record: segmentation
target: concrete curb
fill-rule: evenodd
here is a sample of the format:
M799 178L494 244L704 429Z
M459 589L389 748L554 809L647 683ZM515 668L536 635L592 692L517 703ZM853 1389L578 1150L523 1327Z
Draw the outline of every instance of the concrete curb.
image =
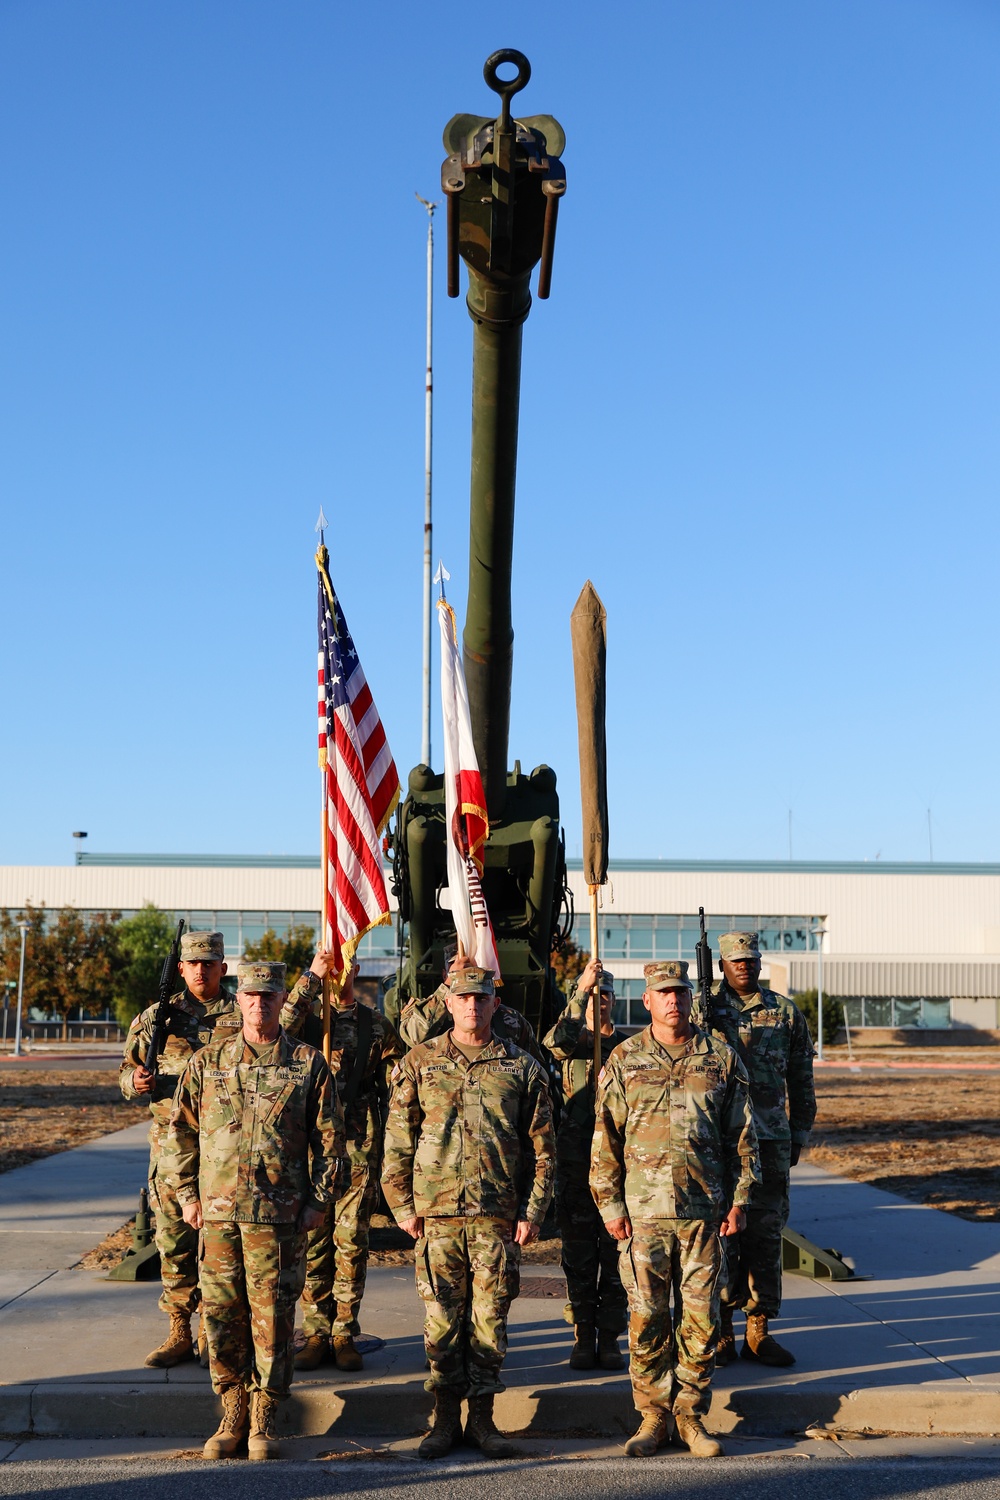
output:
M826 1433L1000 1436L1000 1387L964 1385L904 1385L851 1389L830 1385L763 1387L716 1394L708 1425L713 1431L740 1436L785 1436L812 1431ZM91 1438L186 1437L209 1429L218 1405L202 1386L83 1382L60 1383L0 1387L0 1435L11 1438ZM329 1434L356 1437L404 1438L425 1431L431 1403L420 1378L411 1382L335 1387L328 1383L299 1383L281 1409L280 1430L283 1436L319 1437ZM497 1423L505 1430L531 1436L587 1435L620 1439L634 1431L637 1421L628 1380L592 1386L558 1385L508 1389L496 1402Z

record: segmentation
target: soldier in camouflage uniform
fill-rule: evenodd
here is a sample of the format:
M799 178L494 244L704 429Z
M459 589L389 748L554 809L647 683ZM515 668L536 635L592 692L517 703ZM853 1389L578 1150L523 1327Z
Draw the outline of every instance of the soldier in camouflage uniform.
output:
M458 958L457 945L449 945L445 951L446 965L441 984L431 996L411 998L400 1014L398 1032L405 1047L411 1048L449 1030L452 1022L447 1005L449 980L453 972L460 968L475 968L475 961L467 957ZM548 1063L529 1021L519 1011L498 1001L492 1023L494 1035L515 1045L535 1058L547 1072Z
M601 1064L606 1064L613 1049L627 1039L610 1021L614 1000L614 975L592 958L577 981L573 995L542 1043L561 1065L563 1104L557 1139L556 1202L568 1296L567 1318L574 1325L575 1343L568 1362L573 1369L625 1369L617 1338L628 1325L627 1300L619 1273L617 1245L605 1228L589 1186L590 1159L595 1123L594 1094L593 989L600 987Z
M717 1037L695 1030L690 1023L692 993L684 961L659 961L645 965L645 1002L652 1024L617 1048L600 1076L590 1187L609 1231L620 1245L622 1278L629 1294L632 1393L643 1424L624 1449L629 1456L651 1456L675 1431L694 1456L717 1456L724 1450L704 1429L719 1321L719 1288L723 1259L721 1240L743 1228L745 1206L759 1169L746 1072L733 1051ZM668 1307L672 1289L674 1297L673 1325Z
M493 1424L494 1396L504 1389L499 1374L507 1346L506 1322L510 1303L519 1291L520 1246L536 1240L551 1196L554 1144L547 1081L536 1060L490 1030L496 1000L492 973L483 969L456 970L449 980L447 1004L454 1028L411 1050L395 1068L386 1135L382 1190L401 1228L414 1237L417 1289L425 1304L425 1346L431 1375L426 1384L435 1401L432 1428L419 1447L421 1458L443 1457L461 1432L461 1399L470 1398L466 1437L490 1457L508 1457L515 1449Z
M791 1000L758 986L761 963L757 932L735 932L722 935L719 942L723 979L713 997L710 1015L695 1017L698 1024L723 1038L737 1053L747 1069L760 1155L761 1181L754 1186L748 1207L746 1229L727 1244L728 1272L723 1296L719 1362L727 1364L735 1357L734 1308L742 1308L747 1318L742 1357L771 1366L793 1365L795 1357L768 1333L768 1320L778 1316L781 1303L782 1277L781 1237L789 1215L789 1175L810 1135L816 1112L813 1072L813 1048L805 1019Z
M193 1232L202 1232L201 1286L213 1389L222 1398L223 1414L219 1428L204 1446L205 1458L233 1457L246 1440L250 1459L275 1458L279 1451L274 1429L277 1402L286 1397L291 1383L295 1305L303 1286L305 1232L321 1223L332 1197L344 1143L343 1119L330 1069L320 1053L282 1032L279 1015L286 996L284 963L243 963L238 966L238 1004L243 1026L216 1037L188 1062L178 1084L160 1167Z
M338 1368L345 1371L361 1370L364 1362L353 1341L360 1331L358 1318L366 1280L371 1216L378 1202L382 1144L382 1102L388 1091L387 1074L404 1049L394 1029L380 1012L358 1005L353 990L359 966L354 965L331 1013L331 1065L345 1112L349 1180L338 1192L323 1224L308 1234L303 1311L305 1342L294 1360L296 1369L315 1369L332 1353ZM304 1039L322 1047L322 1021L312 1016L303 1030Z
M179 969L185 988L172 997L168 1032L154 1075L143 1066L155 1027L157 1005L150 1006L133 1019L127 1035L118 1081L125 1099L147 1098L151 1109L149 1190L149 1204L154 1213L156 1245L160 1255L162 1290L159 1306L170 1318L170 1330L163 1344L144 1361L149 1367L170 1367L195 1357L190 1320L198 1305L198 1237L182 1219L180 1207L161 1177L159 1161L177 1081L191 1055L218 1035L234 1035L242 1021L233 998L221 986L226 970L223 933L198 931L182 935ZM294 1027L306 1013L320 984L317 974L307 974L296 984L282 1019L286 1027Z

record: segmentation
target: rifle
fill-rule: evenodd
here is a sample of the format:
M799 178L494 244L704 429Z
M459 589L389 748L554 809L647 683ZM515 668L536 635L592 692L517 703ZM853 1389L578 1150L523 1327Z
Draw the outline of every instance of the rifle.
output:
M172 1008L170 1002L176 984L182 934L185 926L184 919L179 919L175 936L164 962L159 982L156 1013L151 1037L144 1061L144 1068L152 1074L156 1074L159 1055L165 1042Z
M696 957L702 1026L708 1026L711 1010L713 971L713 963L711 947L707 939L704 907L699 907L700 938L696 946Z

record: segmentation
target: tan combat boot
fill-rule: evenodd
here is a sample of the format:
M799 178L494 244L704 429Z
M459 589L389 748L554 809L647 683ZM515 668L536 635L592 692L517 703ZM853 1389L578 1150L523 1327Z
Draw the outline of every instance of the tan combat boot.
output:
M656 1408L644 1412L640 1428L626 1443L624 1449L626 1455L632 1457L652 1457L658 1449L672 1439L674 1432L674 1421L670 1414L662 1409Z
M741 1358L758 1362L771 1367L786 1367L795 1363L795 1357L791 1352L782 1346L768 1333L768 1317L763 1314L747 1314L746 1336L741 1353Z
M444 1456L451 1450L461 1433L461 1397L452 1391L436 1389L434 1393L434 1406L430 1429L418 1447L418 1457L425 1460L433 1460Z
M333 1356L338 1369L348 1372L356 1372L363 1369L363 1359L355 1345L353 1334L344 1335L336 1334L332 1337ZM337 1302L337 1322L341 1326L356 1327L357 1305Z
M169 1368L196 1358L192 1340L189 1315L179 1313L170 1313L170 1330L164 1342L147 1356L144 1362L146 1367L159 1368Z
M626 1360L619 1347L617 1335L612 1330L600 1329L597 1336L597 1361L600 1367L605 1370L623 1370L626 1366Z
M337 1335L332 1338L332 1344L334 1359L338 1369L349 1372L355 1372L363 1369L363 1359L355 1345L352 1335Z
M232 1457L240 1452L246 1440L249 1424L247 1390L241 1385L234 1385L226 1388L219 1394L224 1410L218 1429L204 1444L203 1456L208 1459L222 1459Z
M576 1370L590 1370L595 1368L597 1362L595 1344L597 1334L593 1323L580 1323L574 1325L575 1342L569 1358L569 1368Z
M466 1441L480 1449L488 1458L502 1458L516 1456L516 1446L496 1428L493 1417L494 1394L469 1397L469 1412L465 1430Z
M248 1457L252 1462L279 1458L279 1443L275 1430L278 1402L271 1394L255 1388L250 1394L250 1412L248 1446Z
M295 1370L312 1370L318 1368L324 1361L330 1357L330 1341L328 1336L320 1334L307 1335L302 1346L295 1354L293 1362Z
M716 1367L723 1367L733 1363L737 1357L736 1342L733 1324L733 1318L734 1314L732 1306L728 1304L722 1304L720 1311L720 1332L716 1352Z
M674 1418L679 1439L687 1446L691 1454L696 1457L714 1457L723 1456L725 1451L721 1443L707 1434L700 1417L694 1415L676 1414Z

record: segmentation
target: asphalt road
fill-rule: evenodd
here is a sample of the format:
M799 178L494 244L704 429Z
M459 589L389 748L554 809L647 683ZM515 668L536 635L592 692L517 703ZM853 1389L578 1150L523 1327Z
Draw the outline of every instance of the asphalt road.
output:
M426 1466L411 1461L280 1463L249 1466L246 1462L208 1465L195 1461L158 1462L107 1460L65 1462L24 1461L0 1463L0 1496L45 1495L57 1500L146 1500L284 1500L339 1496L361 1500L531 1500L673 1500L778 1500L942 1500L995 1500L1000 1490L1000 1465L995 1456L981 1459L874 1460L781 1458L773 1459L569 1461L561 1460Z

